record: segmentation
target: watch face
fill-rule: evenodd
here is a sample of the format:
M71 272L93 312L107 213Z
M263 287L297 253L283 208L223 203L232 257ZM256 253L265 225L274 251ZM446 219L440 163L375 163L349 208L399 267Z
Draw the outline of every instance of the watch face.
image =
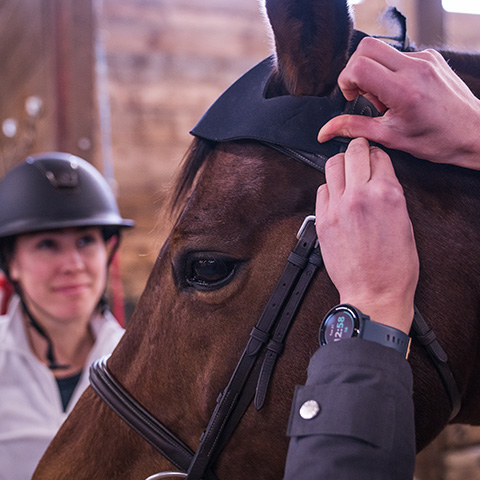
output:
M324 323L322 328L320 341L324 344L327 344L339 341L343 339L352 337L356 335L355 330L356 324L354 315L345 309L339 309L328 316Z

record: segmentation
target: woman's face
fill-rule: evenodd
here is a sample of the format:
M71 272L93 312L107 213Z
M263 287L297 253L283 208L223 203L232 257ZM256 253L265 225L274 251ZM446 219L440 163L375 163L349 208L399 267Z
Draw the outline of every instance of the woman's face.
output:
M11 278L19 284L25 301L31 312L39 321L46 318L50 321L79 321L88 322L105 288L107 273L107 249L100 227L71 228L21 235L16 239L14 253L9 266Z

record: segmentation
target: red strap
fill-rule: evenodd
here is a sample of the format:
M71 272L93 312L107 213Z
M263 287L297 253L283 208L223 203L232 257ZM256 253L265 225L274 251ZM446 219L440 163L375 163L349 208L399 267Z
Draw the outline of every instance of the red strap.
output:
M7 279L4 273L0 271L0 315L4 315L7 311L9 302L11 297L13 293L13 287Z

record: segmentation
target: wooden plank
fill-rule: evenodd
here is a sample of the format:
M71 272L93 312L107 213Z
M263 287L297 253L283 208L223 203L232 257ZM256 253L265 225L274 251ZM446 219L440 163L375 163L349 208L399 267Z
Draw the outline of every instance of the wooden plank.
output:
M55 34L55 69L57 104L57 141L58 149L80 155L101 169L101 165L95 157L97 135L94 130L98 128L95 91L94 32L94 25L93 8L91 0L85 0L80 2L73 0L56 0L54 4Z
M0 95L0 110L2 118L14 118L18 123L17 135L9 139L1 135L0 139L2 162L1 175L34 151L45 150L52 150L53 131L51 127L51 123L55 109L51 107L52 97L49 86L51 82L51 56L48 52L44 26L45 14L48 10L48 0L34 0L28 1L6 0L1 4L0 26L0 61L3 67L2 82L2 95ZM28 97L33 95L40 97L46 107L39 118L30 118L25 109L25 102Z

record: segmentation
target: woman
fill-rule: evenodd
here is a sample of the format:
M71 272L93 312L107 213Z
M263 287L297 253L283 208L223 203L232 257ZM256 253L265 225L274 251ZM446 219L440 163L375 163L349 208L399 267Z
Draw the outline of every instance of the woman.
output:
M8 173L0 183L0 269L4 271L16 290L6 315L0 317L0 464L10 480L30 478L45 449L88 384L88 367L97 358L111 352L123 334L123 330L106 309L103 296L106 285L108 266L118 245L121 229L133 226L133 222L121 218L114 196L104 178L86 161L66 153L47 153L31 157Z

